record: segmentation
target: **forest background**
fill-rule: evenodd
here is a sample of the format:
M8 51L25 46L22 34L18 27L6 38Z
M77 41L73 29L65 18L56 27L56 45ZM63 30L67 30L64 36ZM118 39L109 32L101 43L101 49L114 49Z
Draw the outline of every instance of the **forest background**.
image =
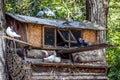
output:
M5 6L5 11L17 14L19 14L31 16L36 16L36 15L42 7L43 8L49 8L57 15L55 16L47 16L45 15L42 17L47 18L63 19L67 19L71 16L68 15L72 15L75 19L76 20L82 21L86 19L86 4L86 0L5 0L4 4ZM109 7L107 19L107 40L106 38L107 42L109 42L115 44L115 47L113 48L108 48L106 51L106 57L107 65L110 65L111 67L111 69L109 73L109 80L120 80L120 0L110 0L109 4L108 8Z

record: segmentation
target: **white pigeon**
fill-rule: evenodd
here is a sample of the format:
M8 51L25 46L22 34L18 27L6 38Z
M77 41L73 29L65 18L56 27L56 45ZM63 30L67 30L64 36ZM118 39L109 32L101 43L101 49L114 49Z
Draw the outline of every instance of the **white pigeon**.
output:
M61 62L61 58L59 57L54 57L54 62L59 63Z
M55 55L52 55L46 58L44 58L44 62L54 62Z
M19 35L15 32L9 27L6 29L6 34L11 37L22 37Z
M48 8L47 7L45 11L44 11L47 16L55 16L55 13L50 9Z
M54 54L46 58L44 58L44 62L53 62L60 63L61 62L61 58L56 56L56 52L54 52Z

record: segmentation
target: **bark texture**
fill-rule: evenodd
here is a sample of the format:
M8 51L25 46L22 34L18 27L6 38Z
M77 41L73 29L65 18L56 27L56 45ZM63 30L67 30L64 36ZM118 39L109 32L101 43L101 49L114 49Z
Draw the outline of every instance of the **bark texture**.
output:
M4 34L5 20L3 8L3 0L0 0L0 76L0 80L7 80L6 75L6 71L5 58L5 42L3 38L2 39L1 35L5 35Z
M108 6L109 0L86 0L86 10L87 12L86 19L90 21L98 24L104 27L106 27L107 20Z
M86 19L92 22L102 26L106 28L107 28L107 20L108 6L109 0L86 0ZM103 43L106 42L106 31L98 31L97 34L97 39L99 43ZM106 59L105 49L103 49L101 55L103 55L103 58L106 63L105 57Z
M3 38L0 38L0 80L6 80L6 76L5 65L5 58L4 53L5 55L4 51L5 53L5 47L4 43L5 45L4 40ZM0 35L2 34L1 32Z

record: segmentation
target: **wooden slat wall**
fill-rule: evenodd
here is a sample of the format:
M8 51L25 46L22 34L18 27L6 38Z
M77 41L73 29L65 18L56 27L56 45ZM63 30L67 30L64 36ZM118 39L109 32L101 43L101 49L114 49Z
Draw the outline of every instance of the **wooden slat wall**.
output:
M17 30L15 30L19 32L17 33L21 35L21 40L26 42L27 40L26 29L25 29L27 25L28 24L22 23L18 23L17 26Z
M30 24L29 22L27 29L28 33L27 31L27 39L29 43L30 43L35 47L41 47L42 45L42 38L41 40L42 36L41 38L42 32L41 33L42 29L41 25L35 24Z
M83 39L89 42L96 43L97 43L97 35L95 30L83 30Z

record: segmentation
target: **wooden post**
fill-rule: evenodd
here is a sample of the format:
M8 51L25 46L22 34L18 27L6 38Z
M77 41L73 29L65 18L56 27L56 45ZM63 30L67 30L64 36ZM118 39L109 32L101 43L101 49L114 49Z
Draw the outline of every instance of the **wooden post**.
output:
M1 36L0 41L0 80L7 80L6 76L7 72L6 74L7 71L6 70L5 57L5 53L6 55L5 50L5 41ZM3 0L0 0L0 35L4 35L5 24L5 20L3 8Z
M0 80L6 80L6 76L5 69L6 66L5 61L5 45L4 38L0 37ZM0 35L4 35L3 32L0 32Z

